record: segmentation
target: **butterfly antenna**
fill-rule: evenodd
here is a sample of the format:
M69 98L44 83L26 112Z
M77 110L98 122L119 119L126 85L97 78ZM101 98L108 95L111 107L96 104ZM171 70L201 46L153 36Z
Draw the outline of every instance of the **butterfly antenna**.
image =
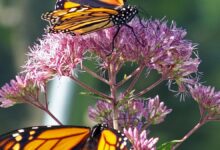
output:
M127 24L125 26L129 28L129 30L130 28L137 41L143 48L144 46L144 45L139 39L133 28L134 27L132 27ZM141 20L140 19L140 21L141 21Z

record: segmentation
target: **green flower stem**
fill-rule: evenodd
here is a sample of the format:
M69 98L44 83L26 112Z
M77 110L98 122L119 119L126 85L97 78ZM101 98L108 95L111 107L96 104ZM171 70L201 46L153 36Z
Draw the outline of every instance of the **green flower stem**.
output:
M134 98L139 97L145 94L149 91L153 89L155 87L164 81L164 79L162 76L161 78L151 85L145 89L143 90L131 97L131 99Z
M49 110L47 105L45 106L42 104L41 103L38 98L36 101L33 101L25 100L25 102L42 110L47 113L50 117L54 119L59 125L63 125Z
M187 139L196 131L206 123L207 121L208 120L204 119L202 120L193 127L181 140L178 140L178 143L173 146L172 149L173 150L177 149L183 142Z
M76 78L72 76L70 78L73 80L79 85L90 92L95 94L101 97L103 97L103 101L104 100L109 103L111 103L112 97L109 96L103 93L98 91L93 88L90 87Z
M135 69L132 73L125 78L119 82L117 83L117 87L119 87L126 83L127 81L140 72L141 68L140 65L139 67Z
M117 71L116 70L117 67L113 64L110 64L110 67L108 71L109 72L109 76L110 90L112 99L113 111L113 128L117 130L119 129L118 122L118 115L117 100L117 93L116 78Z
M125 96L129 94L134 87L138 80L142 72L145 67L143 64L141 67L140 65L140 68L135 76L133 80L127 89L124 93L123 95Z
M109 82L104 78L100 76L85 66L82 66L83 71L84 70L91 75L97 79L107 84L108 86L109 84Z

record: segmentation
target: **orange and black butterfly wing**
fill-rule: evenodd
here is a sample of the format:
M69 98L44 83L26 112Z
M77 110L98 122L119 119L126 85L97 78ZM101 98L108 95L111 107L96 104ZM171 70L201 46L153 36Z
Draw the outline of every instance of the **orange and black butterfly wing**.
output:
M97 150L113 150L111 149L120 150L130 150L132 149L132 145L128 139L128 138L123 135L123 134L118 131L111 129L104 129L101 134L100 138L99 139Z
M124 4L124 0L91 0L94 2L89 2L90 4L88 5L95 7L99 7L97 6L102 7L110 8L114 7L114 8L118 7L122 7ZM83 0L86 1L92 1L90 0ZM94 5L90 3L92 3L96 4ZM79 1L81 0L77 0Z
M69 150L71 149L76 150L80 150L85 144L85 143L90 135L90 128L85 127L67 126L58 126L48 127L43 126L39 127L33 127L22 129L17 130L6 134L1 136L0 137L0 149L3 150L52 150L50 149L57 150Z
M112 8L122 7L124 4L124 0L57 0L55 7L55 9L64 9L64 5L66 2L70 2L77 3L81 5L85 5L95 8L101 7L105 8L109 8L114 9Z
M70 18L66 18L66 16L63 16L63 19L62 17L61 22L57 23L51 28L51 32L64 32L71 33L74 35L80 35L85 34L96 31L102 29L108 28L114 26L113 22L109 19L109 14L112 13L116 13L111 10L99 8L95 9L91 8L91 10L89 7L87 11L79 12L77 15ZM69 16L72 14L68 13L68 17Z

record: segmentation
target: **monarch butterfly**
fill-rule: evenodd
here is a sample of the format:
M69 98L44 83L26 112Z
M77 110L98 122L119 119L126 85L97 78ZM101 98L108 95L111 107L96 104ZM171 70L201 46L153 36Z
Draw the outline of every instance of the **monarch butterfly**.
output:
M109 128L105 125L101 124L98 124L91 129L87 127L79 126L50 126L52 127L46 126L32 127L16 130L11 132L0 136L0 149L3 150L131 150L132 146L128 139L123 134L116 130Z
M51 24L50 32L65 32L70 33L74 35L84 34L98 30L110 27L115 25L120 26L125 25L139 12L135 6L124 5L124 0L57 0L54 11L46 13L42 15L42 19L47 21Z
M127 24L129 22L134 18L134 16L138 14L138 10L135 6L125 5L124 0L57 0L54 11L48 12L42 15L42 19L48 21L50 25L49 32L56 33L62 32L65 33L69 33L73 35L81 35L96 31L102 29L108 28L114 26L118 27L116 32L114 36L112 44L114 49L114 41L122 25L124 25L130 28L137 39L137 37L132 27ZM137 40L140 44L139 40Z

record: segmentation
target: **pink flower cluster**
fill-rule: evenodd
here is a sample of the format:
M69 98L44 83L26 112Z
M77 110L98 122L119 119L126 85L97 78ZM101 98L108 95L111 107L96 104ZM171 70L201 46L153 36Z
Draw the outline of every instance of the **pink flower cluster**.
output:
M5 84L0 90L0 107L5 107L3 108L9 107L17 103L22 103L26 101L31 101L35 100L38 96L39 90L34 84L32 81L33 80L30 80L21 75L22 76L16 76L16 79L10 81L10 84Z
M147 136L148 134L146 130L145 130L141 132L138 131L137 128L132 129L132 128L127 129L129 130L125 129L124 128L124 133L130 140L133 146L134 150L156 150L156 144L159 139L160 138L152 138L148 139Z
M202 116L204 115L208 115L208 119L211 120L219 120L220 118L220 91L215 91L215 88L210 86L206 86L199 84L198 84L194 86L190 86L190 91L193 98L198 103L200 108L200 112Z
M118 117L119 126L122 127L128 127L132 126L134 127L138 127L139 130L143 129L147 124L147 126L151 125L158 124L164 121L165 117L173 110L167 108L162 101L161 103L158 95L154 98L150 98L145 100L135 100L127 101L123 103L121 101L121 105L117 108L119 112ZM112 127L112 120L113 120L112 116L113 116L112 112L113 108L112 105L106 102L102 101L98 101L95 106L96 107L89 107L89 114L88 112L90 119L91 119L96 122L103 123L103 122L107 124L111 127Z
M28 54L28 59L26 63L23 67L27 77L28 78L32 80L40 87L44 90L45 84L51 79L55 76L70 76L73 74L73 70L79 65L82 63L83 59L83 55L88 47L85 43L85 41L83 38L76 36L72 36L67 34L63 34L61 33L59 34L50 34L44 35L43 39L39 40L39 44L34 45L30 50Z
M102 62L101 67L107 70L109 62L114 61L120 64L127 62L135 62L141 65L145 64L146 68L155 70L171 83L172 83L174 80L179 87L180 92L185 92L185 85L198 83L196 82L198 81L197 77L192 77L192 74L197 74L200 61L199 57L195 54L196 52L196 45L189 41L185 39L186 31L176 27L175 23L172 23L169 27L166 21L160 20L153 20L144 21L142 26L137 19L133 19L129 24L134 28L134 34L131 29L127 28L126 26L122 27L118 35L115 40L114 45L112 43L116 30L113 28L102 30L91 34L86 37L90 46L91 51L96 53L100 57L102 58ZM105 56L112 52L112 47L115 47L110 58Z

